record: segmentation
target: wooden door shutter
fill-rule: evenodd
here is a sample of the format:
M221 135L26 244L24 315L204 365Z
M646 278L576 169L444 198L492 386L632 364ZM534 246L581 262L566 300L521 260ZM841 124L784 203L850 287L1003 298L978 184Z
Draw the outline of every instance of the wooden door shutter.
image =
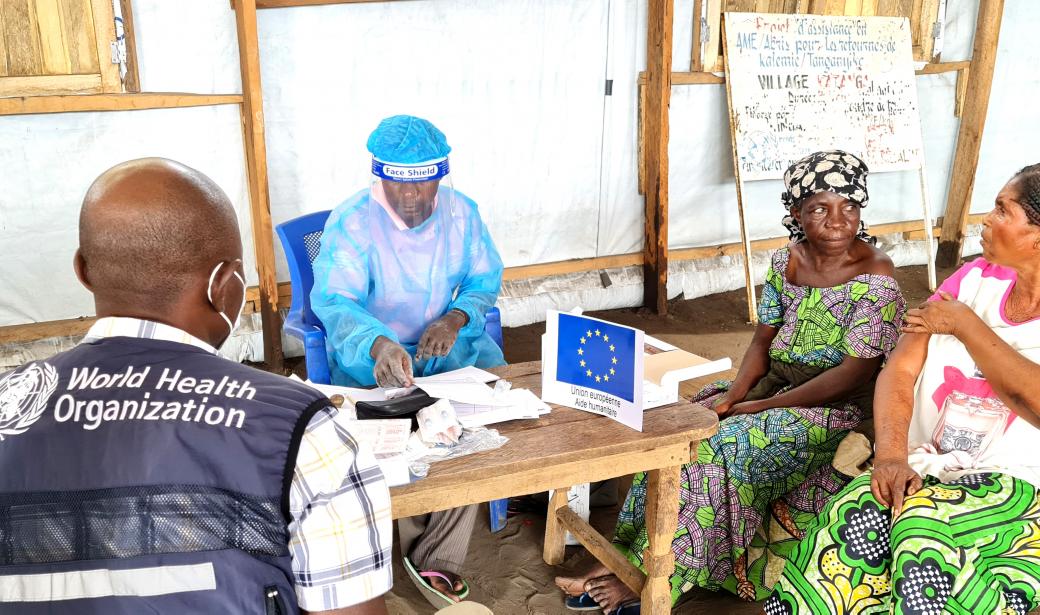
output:
M32 96L62 94L116 93L123 92L118 64L113 64L111 46L116 38L111 0L0 0L0 96Z

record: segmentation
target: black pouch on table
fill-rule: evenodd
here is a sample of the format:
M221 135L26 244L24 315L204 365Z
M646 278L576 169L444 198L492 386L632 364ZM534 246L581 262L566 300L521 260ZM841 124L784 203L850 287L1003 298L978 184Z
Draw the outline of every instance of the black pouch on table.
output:
M428 395L419 388L405 396L383 401L360 401L355 404L356 411L358 419L411 419L413 431L418 427L416 415L422 409L435 404L437 400Z

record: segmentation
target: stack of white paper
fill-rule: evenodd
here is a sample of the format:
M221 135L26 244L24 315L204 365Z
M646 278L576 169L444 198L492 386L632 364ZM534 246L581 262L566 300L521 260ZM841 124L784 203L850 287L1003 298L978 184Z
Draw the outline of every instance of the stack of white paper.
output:
M550 412L550 408L528 389L512 389L494 395L492 404L476 404L451 401L461 424L465 427L481 426L518 419L535 419Z
M469 383L474 381L478 383L484 384L499 380L498 376L472 366L468 366L463 368L430 376L418 377L413 378L413 385L408 387L383 389L387 399L392 399L406 395L418 388L422 388L432 397L438 397L429 391L428 387L448 386L461 382Z
M495 390L483 383L471 378L460 378L453 380L442 378L435 382L425 382L421 384L422 389L431 397L449 400L454 408L461 424L465 427L481 426L518 419L536 419L549 411L549 407L530 391L526 389Z
M454 408L461 424L465 427L483 426L518 419L536 419L550 411L550 407L527 389L494 390L486 384L500 379L496 376L474 366L430 376L414 378L414 387L394 389L363 389L305 382L330 397L337 395L343 396L346 402L343 407L344 413L349 416L354 404L359 401L380 401L405 395L420 387L432 398L449 400Z
M469 379L476 380L482 383L489 383L499 380L499 377L489 372L472 366L468 366L459 369L430 376L420 377L416 377L414 380L417 385L424 385L432 382L445 381L452 381L462 379Z
M466 404L490 406L508 405L508 401L496 399L493 389L481 382L468 378L462 378L455 380L446 380L442 379L434 382L424 382L420 386L429 396L438 399L447 399L451 401Z

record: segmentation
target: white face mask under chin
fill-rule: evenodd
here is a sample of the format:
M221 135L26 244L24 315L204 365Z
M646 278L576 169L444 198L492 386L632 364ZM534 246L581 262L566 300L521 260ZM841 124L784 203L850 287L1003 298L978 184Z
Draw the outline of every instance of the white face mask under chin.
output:
M236 316L234 322L223 312L218 309L216 311L226 323L229 329L228 335L223 342L228 340L237 328L240 322L241 314L245 305L245 297L246 285L243 278L236 271L232 273L239 281L242 285L242 300L239 308L236 312ZM215 266L210 275L207 290L207 297L212 306L216 309L214 302L213 304L212 289L213 283L217 274L224 263L220 262Z

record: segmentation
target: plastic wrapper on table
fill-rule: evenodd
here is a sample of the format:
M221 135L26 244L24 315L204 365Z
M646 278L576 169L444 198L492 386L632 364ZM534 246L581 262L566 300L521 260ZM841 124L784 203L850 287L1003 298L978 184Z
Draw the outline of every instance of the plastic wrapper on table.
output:
M452 459L475 453L491 450L499 448L509 441L507 437L500 435L497 430L484 427L465 428L457 444L451 446L439 445L426 448L425 454L421 449L416 449L421 456L417 457L415 461L430 463L447 459ZM415 439L409 444L410 450L415 443Z

